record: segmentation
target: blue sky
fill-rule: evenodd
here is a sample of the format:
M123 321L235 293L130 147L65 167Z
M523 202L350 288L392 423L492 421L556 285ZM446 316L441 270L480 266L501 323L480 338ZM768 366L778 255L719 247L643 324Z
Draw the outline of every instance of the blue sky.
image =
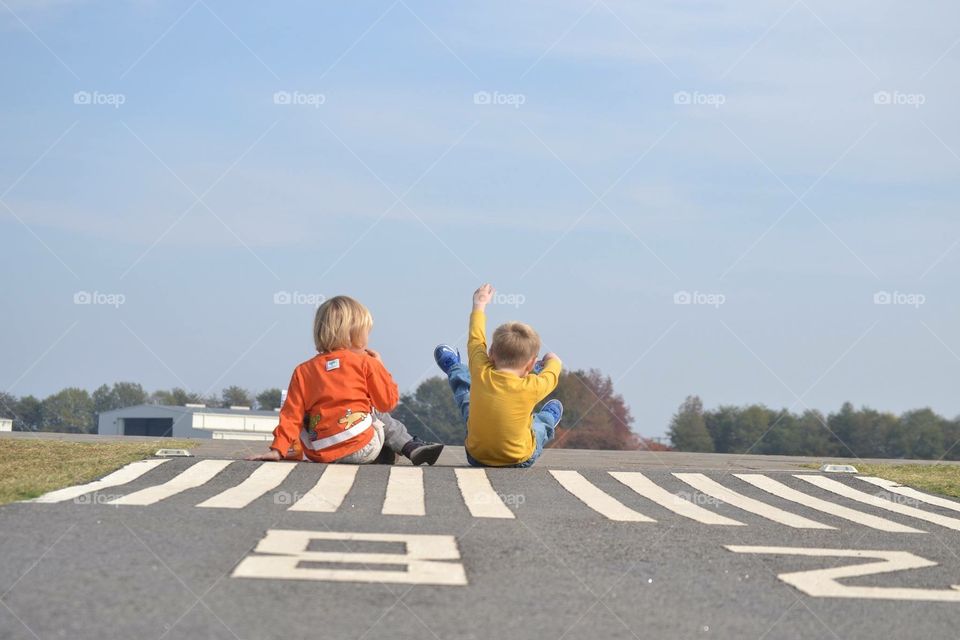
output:
M244 4L219 1L127 2L0 1L0 226L3 254L0 390L43 396L62 388L133 379L150 389L180 386L207 393L235 383L255 390L285 384L294 365L311 356L312 300L345 292L369 305L377 322L372 339L404 391L434 372L430 350L439 341L464 343L471 291L486 280L507 296L490 310L490 324L517 318L530 322L571 368L598 368L613 378L645 436L660 435L685 395L697 393L707 404L762 402L774 407L837 409L843 400L893 411L926 406L951 417L959 414L960 330L956 285L960 269L960 123L957 119L960 9L953 3L829 2L504 2L460 4L414 2ZM295 304L274 303L281 292L296 293ZM77 305L81 292L102 294ZM687 291L692 304L675 303Z

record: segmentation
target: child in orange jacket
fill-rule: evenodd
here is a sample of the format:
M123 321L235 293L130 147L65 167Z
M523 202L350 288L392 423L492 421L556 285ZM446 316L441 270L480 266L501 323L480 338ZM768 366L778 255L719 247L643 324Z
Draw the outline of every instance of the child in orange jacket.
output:
M399 400L398 387L377 352L368 348L368 340L373 321L369 310L355 299L345 296L336 296L326 301L317 309L314 325L314 340L318 355L296 367L289 385L269 453L248 458L252 460L277 461L286 458L328 463L335 462L361 464L376 462L386 448L403 454L415 464L433 464L442 452L443 444L424 442L410 435L403 424L389 416Z

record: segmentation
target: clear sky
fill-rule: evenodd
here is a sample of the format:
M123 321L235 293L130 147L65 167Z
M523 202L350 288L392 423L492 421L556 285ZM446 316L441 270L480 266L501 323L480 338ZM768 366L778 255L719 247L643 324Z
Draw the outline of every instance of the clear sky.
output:
M960 329L957 287L960 264L959 6L954 2L907 3L886 1L438 2L240 3L223 0L130 1L0 0L0 236L2 240L0 391L43 396L63 388L132 379L152 389L181 386L204 393L235 384L255 390L286 385L294 365L312 356L311 323L316 300L343 292L368 304L376 321L372 340L404 391L436 372L430 351L440 341L464 344L472 290L488 280L504 295L490 311L490 324L517 318L532 323L570 368L600 368L627 399L641 435L660 435L685 395L698 393L706 404L761 402L773 407L836 409L844 401L892 411L928 406L950 417L960 414Z

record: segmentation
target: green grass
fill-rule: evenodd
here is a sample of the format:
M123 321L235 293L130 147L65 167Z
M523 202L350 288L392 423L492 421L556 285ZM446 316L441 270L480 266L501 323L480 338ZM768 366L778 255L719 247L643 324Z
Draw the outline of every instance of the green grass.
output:
M116 442L84 443L65 441L4 439L0 445L0 504L37 497L49 491L94 480L129 463L149 457L159 448L188 448L197 444L192 442L166 439L149 442L126 443Z
M861 464L853 463L860 475L875 476L896 482L919 490L955 498L960 498L960 465L936 464ZM820 465L804 465L818 469Z

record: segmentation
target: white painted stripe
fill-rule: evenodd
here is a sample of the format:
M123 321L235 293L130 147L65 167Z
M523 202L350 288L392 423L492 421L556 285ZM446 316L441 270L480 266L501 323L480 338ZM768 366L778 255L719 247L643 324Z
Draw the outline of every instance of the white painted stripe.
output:
M905 551L863 550L750 546L726 546L728 550L738 553L770 554L838 558L854 558L859 561L852 565L779 574L778 578L810 596L817 597L950 602L960 603L960 585L952 585L948 588L942 589L911 588L907 587L858 586L843 584L839 579L868 576L936 566L937 563ZM878 561L863 563L862 559L873 559Z
M858 479L881 487L892 493L904 496L918 501L956 511L960 511L960 502L920 492L910 487L904 486L892 481L875 477L857 476Z
M290 507L288 511L324 512L329 513L336 512L352 487L357 473L358 467L354 465L338 465L334 464L327 466L322 475L314 486L299 500Z
M266 462L257 467L250 475L239 484L224 491L196 505L197 507L216 508L228 508L237 509L245 507L264 494L280 485L294 468L295 464L279 462Z
M863 492L832 479L821 476L796 474L793 476L818 487L836 494L865 504L942 526L954 530L960 531L960 520L891 501L878 496Z
M68 487L50 492L30 501L38 503L55 503L67 501L88 493L129 483L163 463L168 462L168 459L149 459L131 463L115 471L100 479L85 484Z
M167 482L159 485L152 486L111 501L106 504L125 505L137 505L141 506L150 505L180 493L186 490L198 487L206 483L230 464L233 460L201 460Z
M588 481L578 471L564 470L550 470L550 472L560 485L590 508L611 520L633 522L654 522L656 521L626 506Z
M671 493L658 486L639 472L609 472L612 476L639 494L673 512L680 515L708 525L746 526L742 523L698 506L679 496Z
M904 533L923 533L921 531L893 521L849 508L832 502L826 501L793 489L769 477L759 474L733 474L737 477L752 485L776 496L831 515L882 531Z
M446 535L393 534L287 530L269 530L252 554L243 559L230 576L236 578L309 580L461 586L468 584L463 563L450 561L461 559L455 536ZM399 542L403 553L371 553L343 551L348 542ZM313 541L326 541L333 551L308 550ZM372 565L391 565L403 570L371 569ZM311 568L310 564L326 566Z
M830 530L834 527L817 522L767 504L733 491L720 484L701 473L674 473L673 475L700 492L721 501L769 520L794 528Z
M458 485L466 506L473 517L488 518L498 518L513 519L515 515L494 490L484 469L465 469L457 468L455 473Z
M396 515L425 516L424 490L422 472L419 467L391 467L384 501L381 512L385 515Z

